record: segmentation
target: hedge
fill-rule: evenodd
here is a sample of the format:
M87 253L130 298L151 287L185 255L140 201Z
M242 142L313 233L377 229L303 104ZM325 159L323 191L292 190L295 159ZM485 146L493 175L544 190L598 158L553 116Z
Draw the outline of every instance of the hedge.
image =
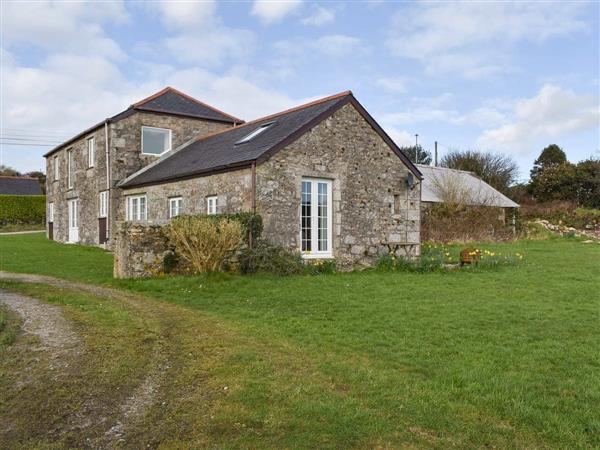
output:
M23 195L0 195L0 226L10 224L44 224L46 213L46 195L29 196Z
M243 237L247 244L251 233L253 242L256 242L261 236L263 228L262 216L248 212L241 212L239 213L229 213L217 214L206 216L212 219L217 220L224 219L232 221L236 221L241 224Z

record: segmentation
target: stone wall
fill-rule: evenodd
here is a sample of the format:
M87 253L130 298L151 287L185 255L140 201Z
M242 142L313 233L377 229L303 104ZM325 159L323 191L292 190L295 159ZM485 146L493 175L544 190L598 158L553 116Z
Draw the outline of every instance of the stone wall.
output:
M371 265L378 253L387 250L386 242L406 242L418 244L412 248L416 255L420 250L420 183L409 189L406 182L409 171L401 160L355 109L352 105L348 104L257 168L257 212L262 215L264 223L264 236L274 242L296 249L300 248L300 217L301 181L303 177L323 178L332 180L333 210L333 255L343 267L358 264Z
M167 223L169 219L169 198L176 197L182 197L182 214L206 214L207 210L206 196L218 196L218 213L232 213L251 210L252 198L251 169L243 169L238 171L227 172L191 179L142 187L132 188L123 190L123 196L117 207L117 217L125 217L125 200L128 195L145 194L147 199L147 219L146 224L159 225Z
M170 252L168 245L168 241L163 232L161 226L146 226L135 224L121 224L115 234L114 247L114 278L135 278L157 276L163 271L163 261L166 254Z
M99 192L106 190L105 130L103 126L79 139L49 157L46 162L47 175L47 202L54 202L54 239L61 242L68 242L68 199L79 199L79 243L87 245L97 245L99 241ZM109 216L109 230L114 230L118 222L123 221L124 210L120 206L122 202L120 189L116 188L118 182L150 163L156 160L157 156L141 155L141 126L150 126L172 129L172 148L176 148L193 138L226 128L229 124L171 115L137 112L109 126L109 153L111 194ZM94 168L87 168L87 152L86 141L91 135L95 137L96 153ZM74 153L73 189L67 188L67 152L70 148ZM55 182L53 178L54 170L54 156L58 156L60 167L60 179ZM112 247L112 239L107 246Z

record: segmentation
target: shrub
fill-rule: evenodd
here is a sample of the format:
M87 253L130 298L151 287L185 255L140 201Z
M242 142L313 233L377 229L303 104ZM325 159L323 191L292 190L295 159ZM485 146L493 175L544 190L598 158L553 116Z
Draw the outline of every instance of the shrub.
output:
M315 260L310 260L305 262L305 270L308 274L312 275L331 274L336 272L337 266L336 261L332 259L317 259Z
M46 197L42 195L36 196L12 195L0 195L0 225L15 224L42 224L45 222L46 207Z
M205 216L213 220L219 221L224 219L228 221L235 221L240 223L243 240L247 245L252 235L252 242L257 242L261 236L263 228L262 217L257 214L246 212L241 212L239 213L227 213Z
M240 245L242 241L242 227L240 222L221 217L217 218L209 216L180 216L173 219L169 225L165 227L165 232L170 242L174 247L176 252L180 257L189 262L196 272L213 272L221 269L226 260Z
M263 240L259 240L252 248L246 247L241 250L238 256L239 271L243 274L248 274L260 272L272 273L278 275L283 276L303 273L305 269L301 256L298 252L294 252L282 246L271 244Z

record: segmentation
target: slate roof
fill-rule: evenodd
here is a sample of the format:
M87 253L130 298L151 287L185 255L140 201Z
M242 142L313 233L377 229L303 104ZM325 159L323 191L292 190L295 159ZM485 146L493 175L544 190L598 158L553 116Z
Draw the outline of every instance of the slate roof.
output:
M238 126L202 137L168 153L155 162L135 173L118 184L122 187L130 187L177 180L215 172L249 166L252 162L260 164L280 149L288 145L350 101L413 172L420 179L421 175L417 169L353 96L349 90L336 95L328 97ZM246 143L237 143L261 126L272 123L266 130Z
M244 123L243 120L227 114L188 95L171 87L166 87L160 91L132 105L125 110L89 128L78 134L54 148L44 155L46 157L63 147L92 132L103 126L108 121L107 123L116 122L129 116L138 111L150 112L211 120L234 125Z
M0 176L0 195L42 195L41 187L38 179L29 177Z
M500 207L508 208L519 207L519 205L485 182L471 172L441 167L435 167L426 165L416 164L416 165L423 175L421 194L421 201L425 202L442 203L439 193L441 187L448 183L454 186L458 186L469 198L469 205L478 205Z

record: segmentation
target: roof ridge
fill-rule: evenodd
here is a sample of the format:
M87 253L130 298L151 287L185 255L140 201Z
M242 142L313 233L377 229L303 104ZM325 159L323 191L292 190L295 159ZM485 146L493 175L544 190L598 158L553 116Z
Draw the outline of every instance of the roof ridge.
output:
M172 92L177 94L197 104L214 111L222 115L231 119L232 121L237 122L244 123L245 121L229 114L213 106L203 102L177 89L170 86L167 86L161 90L156 93L137 102L131 105L132 108L138 108L168 92Z
M199 142L214 136L226 133L243 127L274 118L279 116L311 107L324 102L343 97L348 95L352 95L352 91L348 90L343 92L329 96L284 110L280 112L265 116L228 128L205 135L200 136L193 142Z

